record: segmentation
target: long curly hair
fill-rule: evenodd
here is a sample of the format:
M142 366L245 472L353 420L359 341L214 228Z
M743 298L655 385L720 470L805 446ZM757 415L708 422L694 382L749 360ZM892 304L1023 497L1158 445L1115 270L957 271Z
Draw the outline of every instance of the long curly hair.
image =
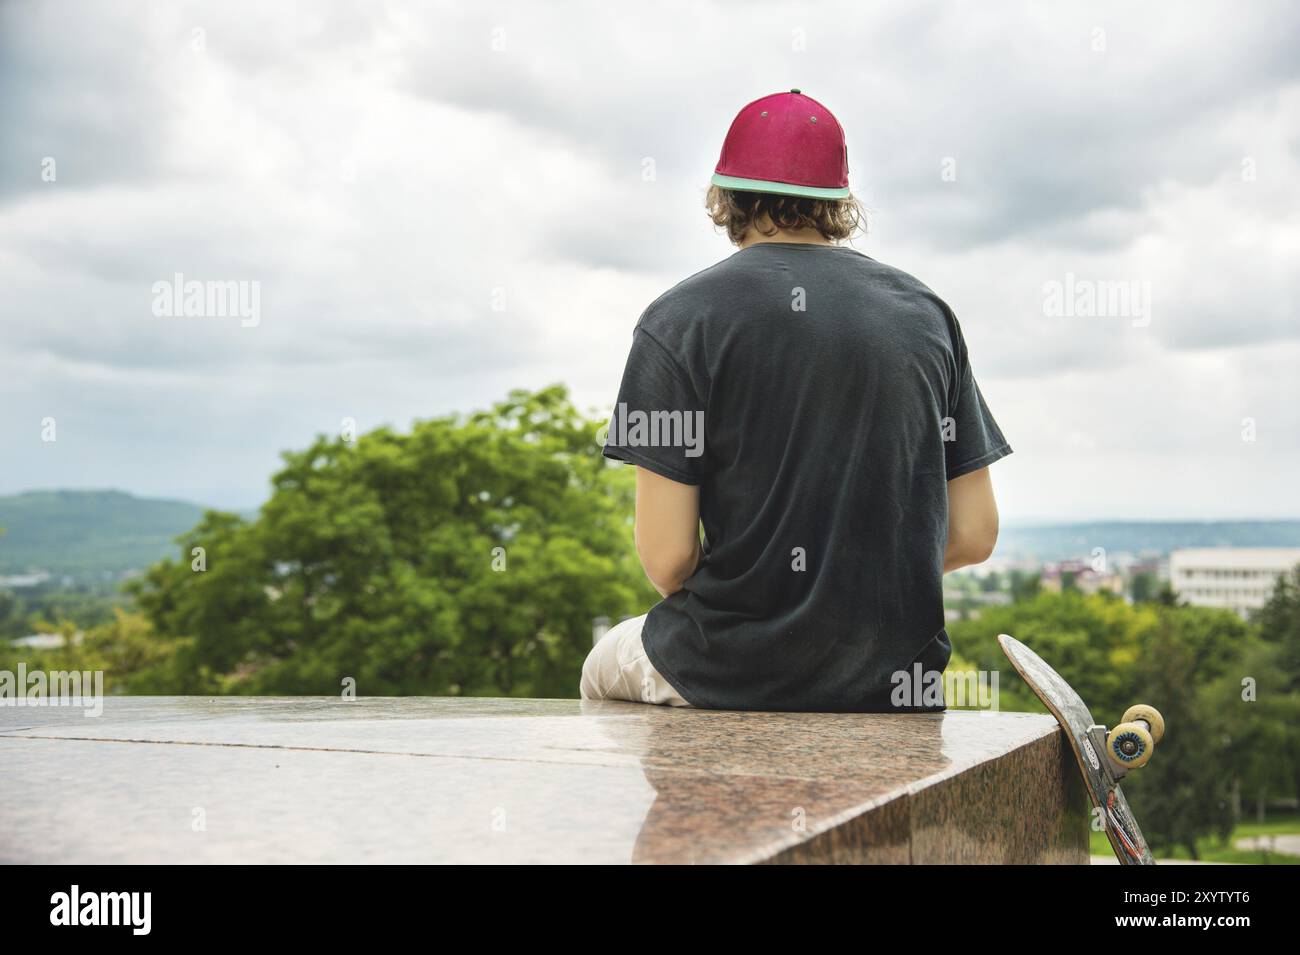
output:
M731 242L739 245L750 228L770 237L780 230L816 229L827 241L843 241L858 231L866 232L866 213L857 199L851 196L840 200L827 200L733 190L711 185L704 200L707 213L716 227L725 229ZM761 227L758 223L765 218L770 222L770 228Z

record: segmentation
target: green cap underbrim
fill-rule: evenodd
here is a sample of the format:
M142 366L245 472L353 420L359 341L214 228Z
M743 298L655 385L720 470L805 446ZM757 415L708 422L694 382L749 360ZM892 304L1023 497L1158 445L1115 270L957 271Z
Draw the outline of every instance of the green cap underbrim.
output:
M831 200L848 198L851 194L848 187L817 187L735 177L714 173L711 178L712 184L724 188L733 190Z

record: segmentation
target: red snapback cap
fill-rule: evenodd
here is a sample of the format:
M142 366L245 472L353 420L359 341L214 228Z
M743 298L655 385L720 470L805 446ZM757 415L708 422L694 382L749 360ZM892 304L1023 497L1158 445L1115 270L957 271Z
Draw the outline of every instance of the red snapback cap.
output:
M717 167L711 180L714 185L728 189L826 199L840 199L849 197L847 153L843 128L827 108L796 89L763 97L745 106L734 119L725 139Z

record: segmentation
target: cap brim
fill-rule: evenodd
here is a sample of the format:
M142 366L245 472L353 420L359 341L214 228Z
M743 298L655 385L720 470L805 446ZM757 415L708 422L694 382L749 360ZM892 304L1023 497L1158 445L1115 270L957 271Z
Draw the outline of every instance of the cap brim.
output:
M711 179L712 184L727 189L742 191L832 200L848 198L851 194L849 187L817 187L778 182L741 178L714 173Z

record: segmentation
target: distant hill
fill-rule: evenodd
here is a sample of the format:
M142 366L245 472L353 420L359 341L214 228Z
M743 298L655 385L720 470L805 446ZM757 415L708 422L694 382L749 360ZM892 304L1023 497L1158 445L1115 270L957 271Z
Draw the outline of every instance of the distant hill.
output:
M85 579L142 568L177 551L173 540L199 522L205 508L190 502L141 498L119 491L34 491L0 498L0 564L0 576L43 571ZM1181 547L1246 546L1300 546L1300 520L1153 522L1100 522L1045 524L1004 524L995 555L1000 557L1049 561L1088 556L1093 547L1105 547L1110 554L1154 552L1162 555Z
M1262 520L1257 521L1151 522L1093 522L1072 524L1004 525L1000 533L995 555L999 557L1048 561L1087 557L1094 547L1104 547L1110 554L1155 552L1164 555L1175 549L1191 547L1300 547L1300 520Z
M177 553L173 539L197 524L205 509L189 502L139 498L121 491L34 491L0 498L0 527L6 530L0 537L0 574L9 575L41 571L82 578L102 576L105 571L115 576L125 571L145 567L163 557Z

